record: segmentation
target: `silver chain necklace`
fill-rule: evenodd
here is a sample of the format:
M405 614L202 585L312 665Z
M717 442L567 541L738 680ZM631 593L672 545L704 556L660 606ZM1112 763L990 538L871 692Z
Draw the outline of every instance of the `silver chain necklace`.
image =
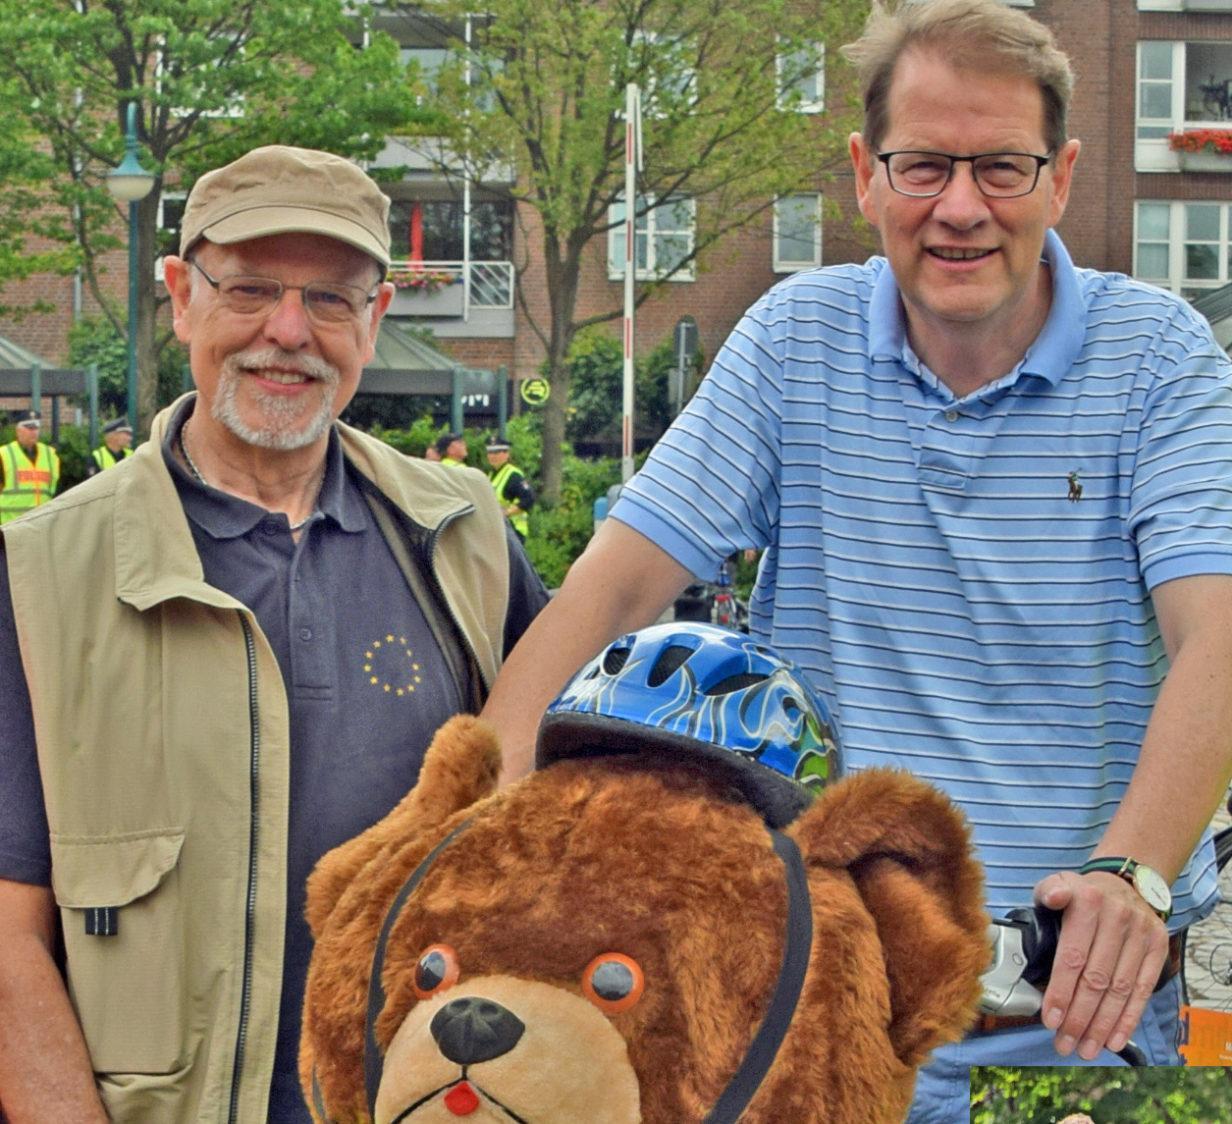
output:
M193 460L188 450L185 439L185 435L187 428L187 421L179 431L178 440L179 448L191 473L198 482L206 487L211 487ZM314 510L300 522L289 525L289 532L294 533L303 529L312 519L317 512L314 501Z

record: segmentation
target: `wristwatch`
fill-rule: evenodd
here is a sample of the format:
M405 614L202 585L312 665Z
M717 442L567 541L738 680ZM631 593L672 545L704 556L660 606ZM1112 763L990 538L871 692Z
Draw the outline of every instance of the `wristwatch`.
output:
M1164 877L1152 868L1129 857L1113 856L1104 856L1087 861L1079 870L1079 874L1106 872L1115 874L1131 884L1152 910L1166 923L1171 914L1172 900L1170 888Z

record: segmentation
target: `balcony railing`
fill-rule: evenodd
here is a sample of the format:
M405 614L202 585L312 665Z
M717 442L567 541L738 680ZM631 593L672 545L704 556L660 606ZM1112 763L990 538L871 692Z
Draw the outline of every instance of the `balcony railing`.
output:
M461 287L466 277L467 263L460 261L402 261L391 262L390 277L399 288L398 303L402 308L411 308L418 297L428 298L443 292L456 294L453 300L460 301L463 316L473 309L507 310L512 308L515 276L512 263L507 261L470 261L469 266L469 293L457 293L455 286ZM439 300L433 304L442 309L448 304Z

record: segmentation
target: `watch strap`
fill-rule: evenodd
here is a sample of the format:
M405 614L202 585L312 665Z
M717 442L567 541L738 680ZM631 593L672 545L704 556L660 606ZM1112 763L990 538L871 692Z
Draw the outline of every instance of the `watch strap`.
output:
M1113 873L1131 884L1147 904L1163 922L1167 922L1171 915L1171 908L1162 909L1153 904L1143 892L1135 877L1135 873L1140 867L1153 877L1160 878L1155 872L1131 857L1123 856L1104 856L1088 860L1079 868L1078 873L1082 875L1095 872Z

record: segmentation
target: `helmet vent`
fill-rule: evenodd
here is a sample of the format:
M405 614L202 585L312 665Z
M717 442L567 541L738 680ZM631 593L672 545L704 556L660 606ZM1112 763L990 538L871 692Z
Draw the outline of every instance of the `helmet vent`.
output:
M650 688L658 687L675 673L696 650L692 647L681 645L670 645L663 649L649 675L647 682Z
M757 673L742 672L727 678L707 688L703 693L708 696L719 696L738 692L764 682L768 676Z
M611 648L604 656L602 666L605 673L611 675L615 675L619 673L627 661L631 653L631 649L627 647L621 648Z

